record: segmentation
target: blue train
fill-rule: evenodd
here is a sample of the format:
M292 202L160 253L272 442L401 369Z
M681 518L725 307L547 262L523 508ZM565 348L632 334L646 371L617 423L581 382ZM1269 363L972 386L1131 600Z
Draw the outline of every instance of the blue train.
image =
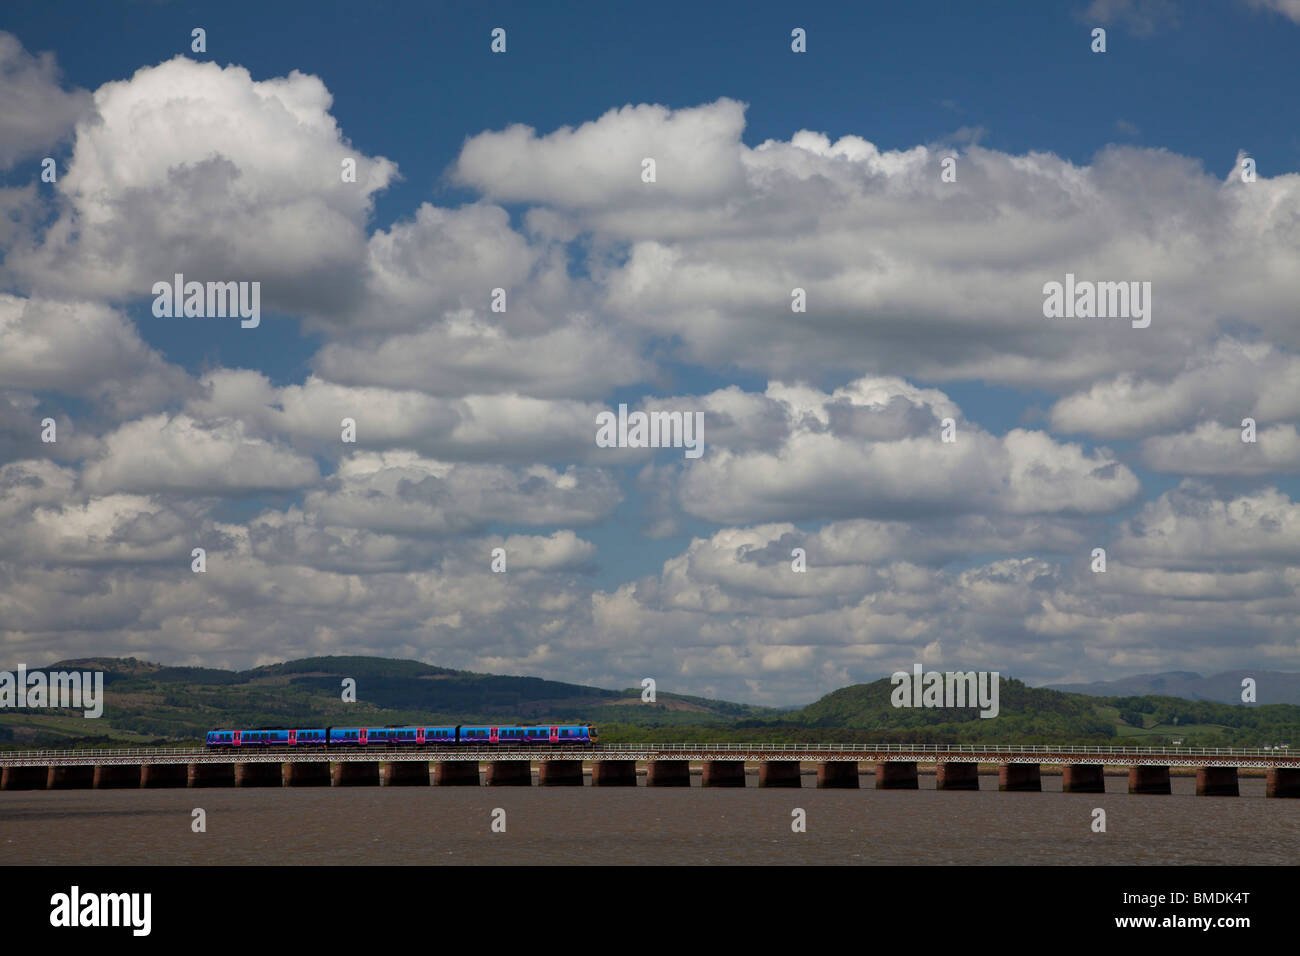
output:
M206 746L210 748L231 747L281 747L304 748L355 747L436 747L466 745L537 745L555 747L588 745L599 742L595 725L518 725L514 726L458 725L437 727L407 727L226 730L213 730L206 734Z

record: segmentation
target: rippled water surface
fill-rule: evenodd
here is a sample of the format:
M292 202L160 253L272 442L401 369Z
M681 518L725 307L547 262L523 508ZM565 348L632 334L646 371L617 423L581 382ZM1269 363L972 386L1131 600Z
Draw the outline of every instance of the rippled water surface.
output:
M381 788L21 791L0 793L0 864L427 864L616 863L899 864L1293 864L1300 860L1300 799L1265 799L1263 778L1241 778L1238 798L1196 797L1191 777L1174 777L1172 796L1129 795L1124 777L1108 777L1106 795L1062 794L1060 776L1043 776L1043 793L998 793L995 777L981 776L981 792L937 792L932 775L922 775L919 791L876 791L871 774L863 774L861 790L817 790L805 774L803 789L758 789L753 775L745 789L666 788L532 788L386 787ZM191 811L198 806L207 812L207 833L191 832ZM1106 809L1108 833L1091 832L1094 807ZM806 811L807 833L792 833L792 810ZM506 833L493 833L490 826L496 807L505 810Z

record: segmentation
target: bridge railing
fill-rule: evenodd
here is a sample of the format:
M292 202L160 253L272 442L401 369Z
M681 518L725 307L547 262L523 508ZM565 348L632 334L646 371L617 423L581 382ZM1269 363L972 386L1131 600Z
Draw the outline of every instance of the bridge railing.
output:
M742 752L922 753L987 756L1035 754L1143 756L1166 755L1187 757L1194 756L1293 757L1287 748L1120 747L1096 745L1043 745L909 744L854 744L832 743L803 744L778 742L752 743L662 743L605 743L574 748L573 752L587 754L638 751L676 754ZM0 764L6 760L100 756L108 758L139 757L145 763L151 758L210 753L237 753L241 748L206 748L201 747L93 748L69 750L0 751ZM456 752L489 754L519 751L518 747L459 745L445 748ZM249 746L248 752L306 752L317 748L273 747ZM408 748L375 745L365 750L400 752ZM339 753L356 753L362 748L339 747ZM555 753L543 744L532 749L540 753ZM439 749L426 747L420 753L436 754Z
M852 744L830 743L807 744L767 742L763 743L718 743L714 744L650 743L601 744L595 749L606 751L651 750L669 752L727 752L768 751L894 753L943 753L985 755L1024 754L1089 754L1213 756L1290 756L1287 749L1251 748L1126 747L1091 745L984 745L962 744Z

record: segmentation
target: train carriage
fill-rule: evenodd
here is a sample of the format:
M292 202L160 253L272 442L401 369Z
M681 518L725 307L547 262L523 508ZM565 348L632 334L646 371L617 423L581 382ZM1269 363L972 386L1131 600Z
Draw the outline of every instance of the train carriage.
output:
M598 741L595 725L492 725L488 724L433 727L384 727L230 730L208 731L205 745L210 748L237 747L265 747L308 748L484 746L547 746L556 747L589 745Z

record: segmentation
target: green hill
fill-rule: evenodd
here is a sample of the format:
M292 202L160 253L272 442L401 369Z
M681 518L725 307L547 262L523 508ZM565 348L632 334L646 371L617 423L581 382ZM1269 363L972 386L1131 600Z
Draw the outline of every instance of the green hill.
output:
M641 703L639 688L619 691L533 678L477 674L408 661L368 657L326 657L305 659L240 671L159 665L130 658L65 660L39 669L43 671L72 670L104 672L103 716L89 721L74 711L34 708L0 711L0 748L59 747L194 742L217 726L247 728L357 724L385 725L520 720L580 722L653 722L664 727L683 723L710 726L777 711L696 697L659 693L655 704ZM342 679L356 680L356 703L342 702Z
M319 657L239 671L162 665L129 658L62 661L40 670L99 670L105 674L104 716L92 722L71 711L33 709L0 711L0 748L195 744L211 728L529 721L596 722L605 741L735 741L834 742L1160 744L1180 739L1185 746L1249 746L1283 743L1300 748L1300 705L1234 705L1161 696L1103 697L1034 688L1005 677L1000 684L998 717L984 720L976 709L894 708L891 702L892 685L888 679L841 688L798 710L781 710L660 692L654 705L641 702L639 689L613 690L548 680L457 671L412 661L367 657ZM356 680L357 703L342 702L342 679Z

